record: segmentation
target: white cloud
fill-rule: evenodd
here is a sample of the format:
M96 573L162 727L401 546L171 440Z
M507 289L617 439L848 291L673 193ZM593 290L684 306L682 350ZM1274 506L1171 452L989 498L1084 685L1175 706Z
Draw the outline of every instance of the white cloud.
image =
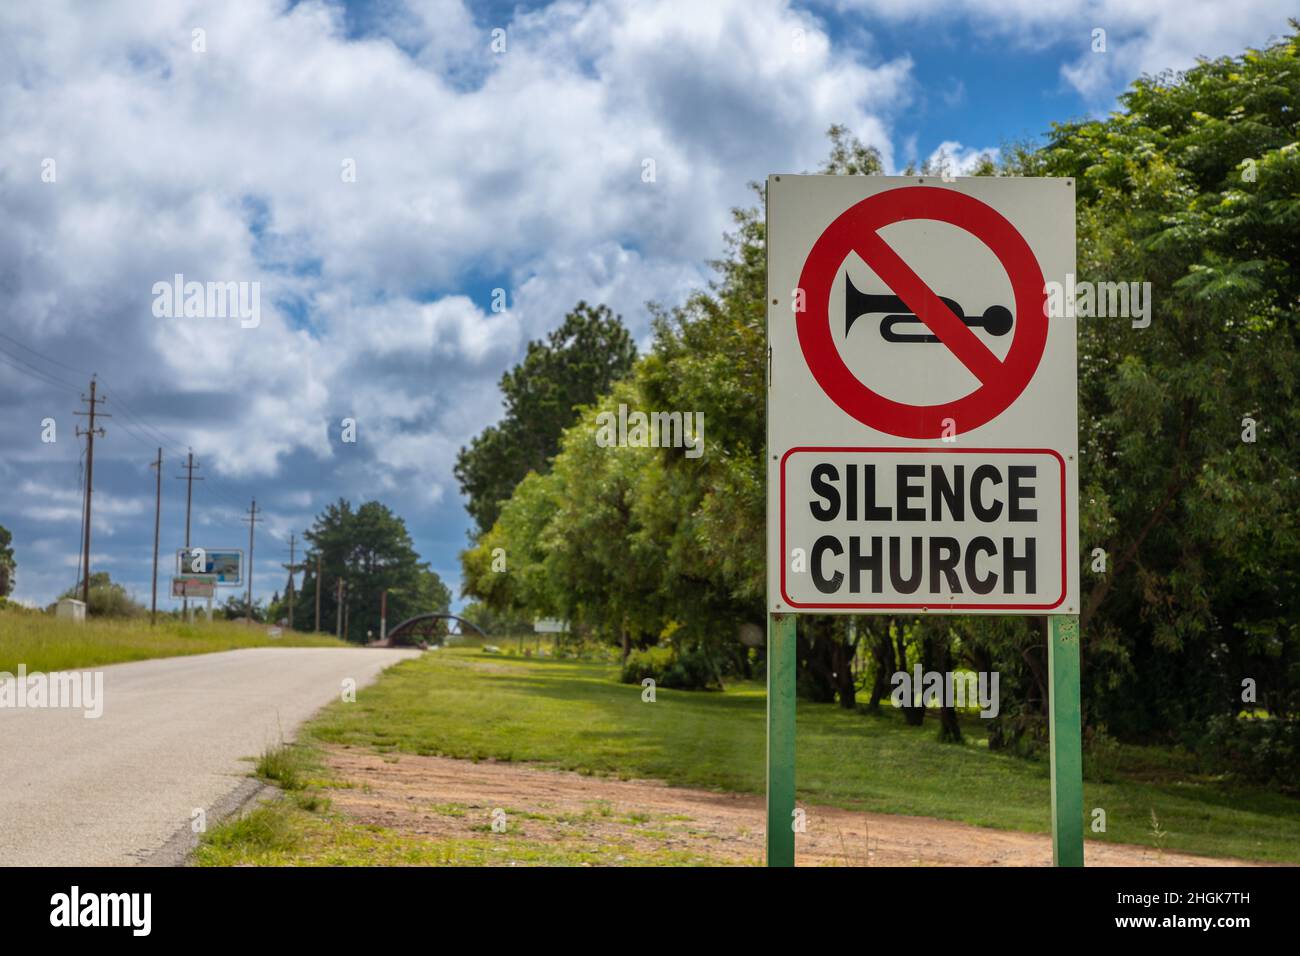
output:
M176 538L175 446L193 445L205 463L193 525L239 535L232 483L261 490L273 534L301 529L307 510L336 495L383 496L442 543L457 491L451 470L456 449L499 415L498 377L579 299L610 304L645 343L648 299L672 304L704 284L732 206L753 202L745 184L772 172L813 170L825 155L825 128L844 122L895 167L894 125L915 97L913 60L905 51L857 53L834 41L826 21L783 0L558 1L486 24L457 0L384 1L347 16L337 3L265 1L50 3L0 6L0 112L6 117L0 161L0 301L6 332L74 369L97 371L114 417L96 453L96 522L119 532L151 510L153 439L112 403L120 400L170 437L165 527ZM1063 67L1069 82L1088 93L1136 70L1188 64L1195 53L1226 52L1284 25L1276 5L1252 0L1227 8L1160 0L1136 12L1113 0L1073 0L1053 13L1035 0L863 0L853 6L902 23L965 16L973 27L1024 45L1078 44ZM79 520L74 409L84 375L54 367L62 386L41 386L1 366L0 481L37 468L51 494L23 509L33 523ZM261 325L241 330L236 320L154 318L151 288L178 273L197 281L259 281ZM1110 30L1111 51L1094 66L1088 46L1092 21ZM355 416L361 438L354 447L339 443L338 420ZM29 551L19 586L41 580L43 556ZM60 442L40 444L39 421L56 415ZM945 143L960 164L973 162L979 149ZM507 52L490 51L492 27L507 29ZM493 287L507 290L507 312L489 311ZM40 181L45 158L57 162L57 183ZM192 29L205 29L206 53L191 50ZM341 177L344 161L355 161L356 183ZM655 181L643 182L644 160L654 160Z
M156 438L112 405L118 398L169 438L168 461L190 444L201 454L208 484L196 486L193 526L222 537L239 528L231 483L261 488L274 509L264 528L280 535L301 527L305 501L377 495L426 514L453 507L455 450L500 413L497 378L580 298L610 304L644 342L647 299L672 303L704 284L732 206L752 201L744 184L774 170L810 170L825 153L824 129L839 121L892 158L889 128L910 91L912 64L906 55L870 60L832 44L821 21L778 0L555 2L488 25L457 0L385 1L345 14L341 5L319 2L8 4L0 12L0 107L7 119L0 159L0 300L11 335L74 368L97 371L115 417L97 450L96 483L125 483L132 512L96 493L96 524L111 528L153 506L144 450ZM54 407L66 435L82 373L57 371L68 390L54 393L0 368L0 389L20 383L31 401L0 423L6 463L37 462L72 499L34 501L26 513L35 522L79 521L76 441L38 446L36 423ZM190 280L260 282L261 323L245 330L234 320L154 318L151 287L178 273ZM355 416L361 438L354 447L338 442L338 421ZM490 290L506 289L509 310L490 312ZM507 29L507 52L489 49L494 25ZM56 162L57 182L40 181L45 158ZM174 538L177 510L170 500L163 518ZM193 29L204 29L205 52L191 49ZM655 182L641 179L646 158L655 160ZM356 182L344 182L344 161L355 165Z
M1065 0L836 0L828 5L843 11L874 14L891 21L950 25L960 19L977 35L1010 39L1019 49L1039 50L1058 45L1068 51L1060 69L1063 80L1089 100L1101 106L1139 74L1190 68L1200 56L1213 57L1232 54L1287 32L1287 17L1295 14L1294 5L1281 0L1241 0L1229 3L1216 0ZM1106 30L1106 52L1093 52L1093 29Z
M983 159L988 158L997 161L1000 149L992 147L965 147L958 141L943 141L930 155L927 161L931 169L942 171L946 169L954 175L961 176L969 175Z

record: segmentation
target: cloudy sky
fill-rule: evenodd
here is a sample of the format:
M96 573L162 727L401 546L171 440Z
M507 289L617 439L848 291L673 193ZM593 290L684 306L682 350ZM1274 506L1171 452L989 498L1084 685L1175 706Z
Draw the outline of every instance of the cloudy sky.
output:
M644 343L648 300L672 305L706 282L732 207L748 201L746 183L776 171L813 171L826 153L824 130L837 121L880 150L891 173L943 150L965 164L1008 141L1040 138L1053 121L1105 113L1133 77L1262 44L1285 31L1290 4L1273 0L879 0L479 3L444 0L41 3L0 8L0 522L15 534L18 599L45 604L77 579L83 456L73 413L95 372L111 418L96 446L92 563L149 601L155 448L164 445L162 552L182 544L186 485L176 479L188 447L202 464L194 492L193 543L214 548L248 545L240 514L254 495L264 512L256 543L255 592L283 589L288 543L329 500L381 498L406 519L421 553L455 588L468 522L451 470L456 450L501 413L496 380L579 299L610 304ZM154 285L179 273L188 281L260 283L260 321L156 315ZM342 418L356 421L356 443L342 442ZM1106 52L1093 52L1093 30L1106 30ZM504 290L505 311L492 310L494 289Z

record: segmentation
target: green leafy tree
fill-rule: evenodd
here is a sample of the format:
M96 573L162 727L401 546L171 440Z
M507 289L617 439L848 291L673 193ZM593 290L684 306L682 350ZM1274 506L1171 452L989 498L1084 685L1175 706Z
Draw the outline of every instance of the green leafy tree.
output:
M12 545L11 531L0 525L0 600L12 593L15 583L16 563Z
M530 342L524 360L503 376L500 385L506 409L502 420L484 431L458 453L454 471L480 533L490 528L499 514L500 506L529 471L545 472L559 448L560 435L577 419L576 407L592 402L628 372L635 358L635 345L620 319L604 305L593 307L581 301L546 339Z
M338 582L342 582L345 638L363 643L368 631L379 634L381 605L384 592L388 591L387 618L390 626L418 613L448 610L452 594L437 574L419 559L403 520L379 501L366 502L354 510L350 502L342 499L326 508L305 535L311 549L302 585L295 599L294 626L301 631L313 629L317 588L321 589L321 630L334 632L338 616ZM316 558L319 554L322 581L316 580Z
M113 582L108 571L93 572L89 579L87 614L91 616L114 617L134 617L145 613L145 608L135 600L120 583ZM82 596L82 587L78 584L60 595L60 599L69 598L80 600Z
M245 595L241 594L237 595L232 594L219 606L219 613L223 619L234 621L242 621L250 617L252 621L260 623L269 620L267 606L257 599L253 601L250 615L248 602Z
M1095 718L1126 734L1177 733L1201 727L1210 714L1240 710L1242 679L1257 680L1261 703L1275 716L1300 712L1300 541L1294 516L1300 513L1299 305L1300 294L1300 66L1295 33L1267 49L1202 63L1187 72L1140 79L1121 99L1123 109L1100 121L1059 126L1027 171L1076 177L1079 197L1079 264L1081 279L1150 281L1154 306L1150 328L1134 329L1124 320L1080 319L1080 431L1087 593L1082 612L1086 674ZM1090 551L1096 546L1107 554L1105 574L1092 573Z
M1085 719L1093 732L1197 744L1210 727L1224 741L1241 736L1223 724L1244 708L1242 681L1257 684L1259 705L1285 729L1300 710L1300 479L1300 321L1300 70L1297 32L1264 49L1202 63L1187 72L1139 79L1106 119L1055 126L1045 145L1009 145L999 166L981 163L980 174L1070 177L1076 181L1079 280L1151 283L1153 310L1149 327L1134 328L1130 319L1079 319L1080 460ZM598 398L561 440L552 471L526 477L464 560L466 590L496 606L570 615L616 640L680 642L683 649L738 662L735 624L764 618L764 233L760 213L741 209L715 284L676 309L656 312L654 345L625 383ZM990 732L991 745L1032 749L1044 739L1048 682L1043 621L1035 618L952 617L923 623L909 617L870 620L851 637L845 620L800 618L800 689L808 697L852 703L860 679L878 707L888 673L920 661L928 668L999 671L1003 707ZM686 461L677 449L594 449L594 415L625 400L647 408L704 411L708 432L704 458ZM879 172L875 155L835 127L826 173ZM509 574L491 571L490 555L498 549L510 559ZM954 714L940 714L941 734L958 739ZM1261 752L1286 753L1285 747L1251 746Z

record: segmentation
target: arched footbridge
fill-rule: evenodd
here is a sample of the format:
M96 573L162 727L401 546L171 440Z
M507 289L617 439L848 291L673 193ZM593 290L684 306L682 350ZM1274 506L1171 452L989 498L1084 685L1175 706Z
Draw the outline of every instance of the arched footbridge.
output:
M483 637L488 636L480 627L457 615L439 612L431 612L410 617L389 630L385 641L381 642L381 646L416 646L425 647L436 644L442 644L448 637L471 634Z

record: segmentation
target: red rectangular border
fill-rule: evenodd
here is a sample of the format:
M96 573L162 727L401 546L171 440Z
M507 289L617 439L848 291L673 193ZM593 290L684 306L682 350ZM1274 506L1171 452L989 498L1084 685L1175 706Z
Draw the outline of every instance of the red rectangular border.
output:
M967 448L901 447L797 446L788 450L780 459L780 539L781 561L780 588L782 599L790 609L860 609L927 610L931 608L950 610L1052 610L1064 603L1068 587L1066 487L1066 464L1061 455L1053 449ZM878 604L856 603L799 603L792 600L786 592L786 462L791 455L808 452L919 454L987 454L1018 455L1031 454L1050 455L1059 462L1061 477L1061 552L1062 584L1060 597L1052 604L964 604L948 603Z

